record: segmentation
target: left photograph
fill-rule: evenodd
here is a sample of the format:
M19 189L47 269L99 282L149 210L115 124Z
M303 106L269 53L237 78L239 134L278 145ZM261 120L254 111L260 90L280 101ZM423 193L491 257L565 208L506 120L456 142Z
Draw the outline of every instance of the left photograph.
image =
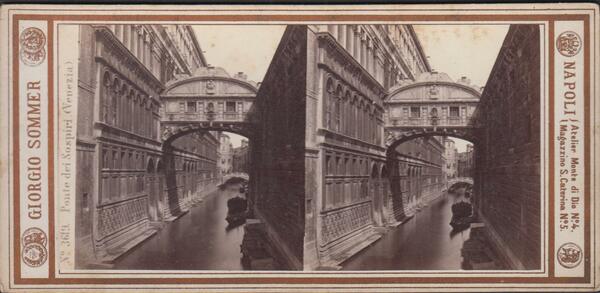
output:
M304 185L302 168L289 168L296 163L301 164L304 147L304 141L287 142L281 147L269 141L269 130L261 125L255 102L262 81L284 32L286 26L212 26L129 24L79 25L79 50L78 81L75 269L156 270L302 270L302 263L305 215L302 196ZM275 186L266 182L256 183L257 170L275 170L279 167L289 170L272 178L288 184ZM254 197L260 187L270 189L259 198ZM273 147L254 147L266 143ZM296 131L305 131L302 123Z

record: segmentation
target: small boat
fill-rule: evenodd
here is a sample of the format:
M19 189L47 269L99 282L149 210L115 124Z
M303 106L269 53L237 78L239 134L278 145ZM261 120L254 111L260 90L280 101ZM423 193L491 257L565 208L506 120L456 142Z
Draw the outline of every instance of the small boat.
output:
M452 211L453 215L450 224L454 230L462 230L468 228L472 221L472 204L466 201L461 201L452 205Z
M244 198L238 196L233 198L229 199L227 203L228 209L228 213L226 219L229 225L233 225L245 222L247 215L247 200Z

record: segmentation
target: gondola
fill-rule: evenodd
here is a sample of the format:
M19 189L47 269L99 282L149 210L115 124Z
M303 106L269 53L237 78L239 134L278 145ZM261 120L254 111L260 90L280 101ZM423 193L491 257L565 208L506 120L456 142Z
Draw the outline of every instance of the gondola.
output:
M466 201L460 201L452 205L452 211L453 215L450 224L454 230L463 230L469 227L472 221L472 204Z
M245 222L247 214L247 200L244 198L238 196L233 198L229 199L227 203L228 209L228 213L226 217L226 221L227 221L229 225L233 225L238 224Z

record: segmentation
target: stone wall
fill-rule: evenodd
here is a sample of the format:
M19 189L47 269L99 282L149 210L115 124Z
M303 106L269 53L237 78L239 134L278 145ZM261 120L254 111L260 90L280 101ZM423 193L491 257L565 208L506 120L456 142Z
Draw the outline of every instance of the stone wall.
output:
M306 106L306 26L288 26L284 34L257 95L256 104L258 111L256 121L259 121L251 150L253 154L254 170L251 175L254 179L252 192L255 196L255 215L265 222L267 233L274 247L284 253L274 253L287 257L287 266L291 269L302 269L304 234L304 170L304 157Z
M165 164L162 143L158 138L159 130L158 95L164 88L164 84L156 78L150 70L149 56L141 60L123 45L123 26L80 25L80 41L78 111L76 201L76 249L76 266L80 268L91 267L112 261L142 241L155 233L149 222L165 220L164 192L169 192L164 178ZM213 137L211 144L206 147L202 141L188 139L176 144L171 151L178 164L179 177L175 183L183 186L180 198L188 199L210 180L216 181L216 149L219 143ZM205 173L214 175L203 181L193 179ZM139 31L140 27L125 25L128 31ZM191 200L186 200L188 207Z
M416 138L400 144L393 151L389 153L388 162L391 171L392 179L392 197L391 199L394 219L397 221L402 221L414 214L418 208L431 202L441 196L446 185L443 174L443 169L445 162L443 157L444 149L441 138L437 137L425 137L423 138Z
M511 25L482 96L474 124L478 127L475 160L476 172L475 177L476 206L494 238L503 240L497 245L512 266L517 268L540 269L540 132L540 68L539 27L535 25Z
M94 97L96 89L96 74L93 55L95 48L93 40L93 29L88 26L80 26L80 38L82 42L92 44L89 46L81 46L79 50L80 54L79 63L79 68L89 68L89 70L79 70L78 97L77 138L77 161L76 165L77 171L76 189L77 223L75 230L78 247L76 251L76 263L78 264L87 262L93 255L92 237L93 219L93 208L95 188L94 179L96 174L95 161L94 162L96 143L93 137Z

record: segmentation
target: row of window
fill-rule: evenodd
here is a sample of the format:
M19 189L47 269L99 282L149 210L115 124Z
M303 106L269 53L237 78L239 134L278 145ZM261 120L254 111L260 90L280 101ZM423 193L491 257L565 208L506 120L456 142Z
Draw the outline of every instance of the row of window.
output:
M146 157L146 153L143 151L139 151L131 148L121 147L103 147L102 152L102 161L101 170L118 170L141 171L147 170ZM156 168L152 165L152 169Z
M324 204L326 209L330 209L343 206L346 206L353 203L363 201L369 197L368 187L369 179L357 179L350 182L339 182L327 180L325 184L325 192L324 196L325 200Z
M182 52L183 57L187 62L189 64L197 68L203 66L202 62L199 58L199 56L196 52L195 47L192 40L195 36L191 34L187 27L183 25L173 25L166 28L169 34L178 48L179 51Z
M216 173L213 168L213 170L207 171L201 171L194 173L183 172L181 173L176 174L176 181L178 185L181 185L188 184L191 182L198 183L196 182L201 182L205 180L213 179L216 177ZM194 172L196 171L192 171L190 172Z
M404 161L398 161L398 175L404 177L404 176L411 177L415 177L435 175L441 175L442 171L441 167L421 165L414 165Z
M383 78L384 74L382 61L378 61L377 53L373 45L373 40L360 26L342 25L328 25L327 31L336 39L341 46L345 48L347 52L351 55L373 76L381 83L383 83Z
M326 90L324 93L324 105L325 111L324 124L327 129L339 133L374 144L381 144L382 136L382 128L378 120L382 118L382 113L376 107L372 107L369 101L361 98L349 89L343 90L341 83L334 87L334 82L331 78L326 81Z
M421 192L426 191L432 187L439 185L442 181L442 176L436 175L438 176L434 176L416 177L404 177L400 178L399 182L400 192L404 193L408 193L415 194L420 197Z
M354 156L346 155L339 153L329 153L326 155L325 166L325 174L328 176L370 176L368 162L367 158L362 158L358 156Z
M111 74L107 69L103 76L102 87L100 93L103 107L101 113L102 121L107 124L136 134L142 136L149 137L153 139L157 139L157 130L159 125L158 114L158 107L151 98L130 85L116 74Z
M107 169L103 169L101 183L101 201L108 202L132 197L141 195L147 191L146 182L156 174L161 183L164 184L164 176L162 176L162 164L158 163L157 169L155 173L155 169L154 162L151 158L148 162L147 171L143 173L109 173ZM181 185L185 182L187 178L195 178L194 180L199 181L216 178L215 163L200 161L184 161L179 158L175 162L177 167L176 182ZM145 155L139 152L135 152L140 162L144 161ZM112 153L114 156L120 152L104 150L102 154L107 154ZM129 163L126 159L124 165ZM109 162L114 162L114 160L109 160ZM192 174L194 176L186 176ZM117 159L117 156L112 157Z
M203 134L205 135L195 133L187 135L178 138L171 143L176 148L187 152L191 152L194 156L198 157L202 157L210 161L215 161L217 158L217 142L212 139L212 135L208 134Z
M101 168L103 171L116 170L139 171L145 171L151 173L157 172L161 173L164 167L161 161L150 158L146 163L147 154L143 151L140 151L124 147L104 147L102 150L102 163ZM175 170L192 172L215 169L216 164L214 161L204 160L185 160L180 157L175 157Z
M428 117L444 117L457 118L466 116L466 107L463 107L463 112L461 116L461 107L457 106L441 107L441 114L437 107L432 108L428 107L410 106L412 107L402 107L401 110L402 110L401 114L398 112L399 108L394 109L392 112L392 117L394 118L402 116L403 117L415 118Z
M148 174L103 174L101 182L102 197L102 201L109 202L141 195L147 191L146 184L150 178L155 178ZM188 176L184 173L176 175L176 181L179 185L190 186L195 184L198 188L203 181L214 179L216 174L214 171L210 172L206 171L192 176ZM164 176L160 176L158 179L163 189L164 187Z
M109 174L105 173L102 176L100 189L101 187L102 201L104 202L109 201L113 201L128 198L142 194L145 190L145 181L146 175L142 174Z
M390 61L381 60L383 53L376 42L362 26L352 25L328 25L327 30L338 42L351 55L381 84L387 87L392 86L400 80L383 81L390 73L384 66L385 63L389 63ZM402 32L406 30L406 26L398 25L388 26L384 25L385 29L391 37L393 43L400 51L400 56L410 68L414 76L418 76L418 74L425 71L425 66L419 55L417 48L414 41L410 35ZM400 71L396 78L401 79L406 78ZM393 61L393 58L388 59Z
M391 30L388 31L392 41L395 45L400 51L402 55L414 72L424 72L425 70L424 65L422 61L416 48L415 42L407 31L407 27L400 25L393 25Z
M178 155L174 157L174 170L180 172L189 172L208 171L213 171L216 167L216 161L210 159L197 157L185 157Z
M246 113L248 109L244 106L244 102L229 101L221 102L190 101L182 101L178 102L169 102L167 105L167 113L187 113L191 114L198 113L206 114L211 113L231 113L233 114Z
M412 158L416 158L436 165L441 166L445 163L443 156L443 146L436 139L432 138L418 138L405 142L396 147L396 152L401 155Z
M159 80L161 77L161 58L153 51L154 41L152 35L144 26L138 25L111 25L110 27L114 34L129 51ZM162 80L165 82L169 80Z

